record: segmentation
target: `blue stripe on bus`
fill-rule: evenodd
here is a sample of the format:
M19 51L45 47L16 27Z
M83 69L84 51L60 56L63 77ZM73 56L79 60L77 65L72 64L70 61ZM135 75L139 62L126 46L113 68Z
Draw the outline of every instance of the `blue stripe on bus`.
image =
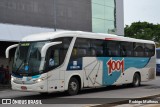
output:
M22 76L13 74L11 75L17 78L23 78L25 76ZM39 75L31 76L33 79L39 78L41 75L42 74Z
M35 79L40 77L42 75L36 75L31 77Z
M23 78L23 76L17 75L16 75L12 73L12 77L13 76L17 78Z
M103 72L102 76L103 74L102 80L102 84L105 85L113 85L118 79L121 75L122 71L120 72L115 72L117 71L112 72L111 76L110 74L109 76L108 71L107 62L112 58L104 57L101 57L97 58L97 59L103 62ZM134 58L130 57L132 58L124 58L124 74L125 72L125 70L131 67L137 68L140 69L145 67L148 63L150 59L151 58L138 58L132 57ZM119 61L123 60L123 58L121 57L113 57L112 60L118 61L119 59Z

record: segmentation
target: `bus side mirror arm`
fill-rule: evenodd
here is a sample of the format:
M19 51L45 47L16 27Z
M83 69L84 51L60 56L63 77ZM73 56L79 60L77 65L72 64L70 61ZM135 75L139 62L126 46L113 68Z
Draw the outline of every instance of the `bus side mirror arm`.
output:
M47 53L48 48L54 45L61 44L63 42L50 42L52 43L48 43L43 46L41 50L41 56L43 59L46 55L46 51Z
M18 47L19 44L16 44L9 46L6 50L5 52L6 58L9 58L9 51L14 48Z

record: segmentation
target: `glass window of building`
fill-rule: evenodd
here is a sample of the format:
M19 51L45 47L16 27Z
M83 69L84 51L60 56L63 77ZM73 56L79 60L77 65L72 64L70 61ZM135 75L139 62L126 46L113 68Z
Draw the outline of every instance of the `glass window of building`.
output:
M105 0L105 5L108 6L115 8L114 7L116 6L114 6L115 4L115 0Z
M105 0L92 0L93 3L104 5L105 4Z
M105 17L105 13L104 15L105 11L104 6L102 5L97 4L93 4L92 7L92 11L93 15L92 16L93 18L97 18L104 19Z
M114 15L114 8L107 6L105 8L105 18L106 20L110 20L114 21L115 16Z
M105 20L94 18L92 18L92 30L95 32L99 32L104 33L105 31L105 29L107 34L107 28L106 30L105 27Z
M110 33L114 34L115 32L115 22L116 24L115 15L115 11L116 13L115 8L116 8L115 5L115 0L92 0L92 32L101 33Z
M115 26L114 25L114 21L110 20L112 21L108 20L105 20L105 24L103 25L105 25L104 29L105 27L104 32L105 33L113 34L114 32Z

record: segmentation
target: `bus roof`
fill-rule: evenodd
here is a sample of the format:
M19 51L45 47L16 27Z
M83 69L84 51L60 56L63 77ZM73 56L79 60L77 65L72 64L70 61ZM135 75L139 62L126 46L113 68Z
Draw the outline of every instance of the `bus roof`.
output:
M37 41L50 40L55 38L64 37L74 37L89 38L99 39L110 40L125 41L134 42L147 43L152 44L156 44L152 41L148 40L136 39L127 37L119 36L113 34L109 34L95 33L88 32L78 31L61 31L57 32L51 32L36 34L30 35L22 39L22 42L33 41Z

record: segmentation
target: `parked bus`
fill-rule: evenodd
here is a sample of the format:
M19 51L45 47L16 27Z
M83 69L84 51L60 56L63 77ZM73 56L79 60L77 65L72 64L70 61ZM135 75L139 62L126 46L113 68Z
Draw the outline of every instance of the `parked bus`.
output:
M155 79L156 72L155 71L156 66L155 45L154 41L142 40L136 39L108 34L91 33L87 32L75 31L65 31L61 32L55 32L45 33L33 35L28 36L22 39L19 44L12 45L6 49L6 57L9 58L9 50L13 48L17 47L15 54L13 65L12 76L11 82L13 90L28 91L34 91L42 93L58 92L59 91L67 91L71 95L77 94L79 90L86 88L91 88L107 86L114 85L131 84L134 86L140 86L141 82Z
M160 48L156 48L156 57L157 55L156 59L157 57L156 62L156 72L158 76L160 73Z

